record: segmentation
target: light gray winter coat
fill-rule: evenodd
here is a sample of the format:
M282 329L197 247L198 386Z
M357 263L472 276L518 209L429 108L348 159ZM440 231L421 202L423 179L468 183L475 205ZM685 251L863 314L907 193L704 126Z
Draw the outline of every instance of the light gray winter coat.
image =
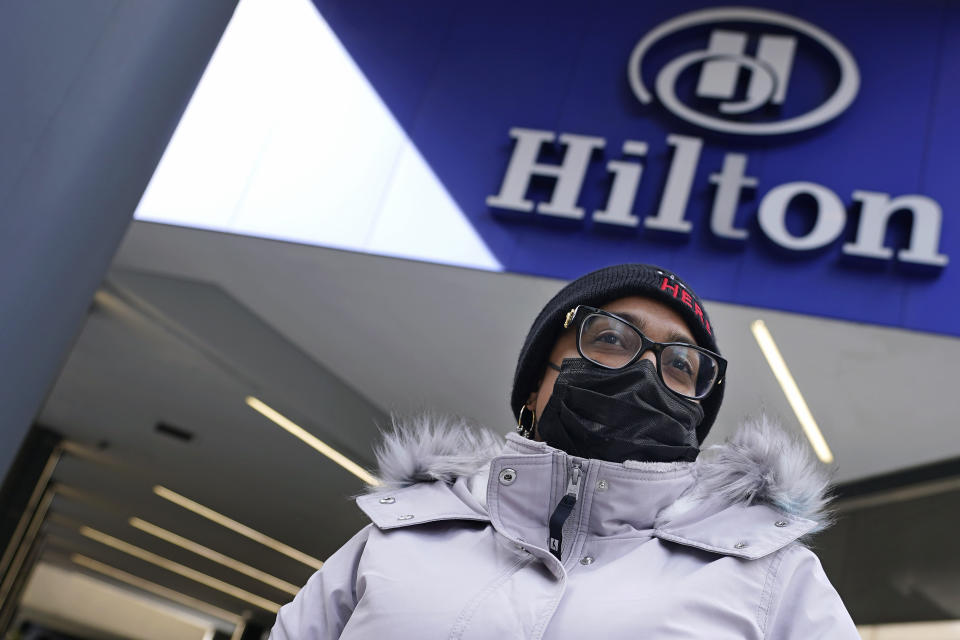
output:
M825 480L803 446L764 422L747 425L729 442L703 453L695 463L614 463L572 457L545 444L509 435L505 446L500 438L459 425L426 421L417 428L398 430L379 454L383 486L356 501L373 522L335 553L290 603L281 609L271 635L272 640L359 639L521 638L682 639L858 640L859 635L815 555L797 540L823 526ZM570 486L577 465L576 504L564 527L561 562L548 551L548 518Z

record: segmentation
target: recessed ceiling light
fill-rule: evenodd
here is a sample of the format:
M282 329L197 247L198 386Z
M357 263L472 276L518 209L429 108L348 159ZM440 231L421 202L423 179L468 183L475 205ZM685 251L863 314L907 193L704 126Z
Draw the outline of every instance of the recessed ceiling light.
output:
M248 396L245 400L246 404L266 417L288 432L330 459L371 486L377 486L381 484L379 480L362 467L322 441L288 418L253 396Z
M316 569L320 569L324 565L322 561L253 529L171 490L159 485L153 488L155 494L195 513L278 552Z
M142 531L197 554L206 558L264 583L292 595L296 595L300 591L297 586L211 549L137 517L132 517L129 521L130 525Z
M833 463L834 457L795 381L786 364L771 334L762 320L758 319L751 323L750 328L773 373L798 419L810 443L819 459L826 464Z
M206 614L235 625L241 620L241 616L198 599L180 593L176 591L126 572L83 555L75 553L70 556L70 560L76 564L160 597L180 604L189 608Z
M79 533L84 536L177 574L274 613L278 612L281 605L201 572L168 559L164 557L136 546L87 526L80 526Z

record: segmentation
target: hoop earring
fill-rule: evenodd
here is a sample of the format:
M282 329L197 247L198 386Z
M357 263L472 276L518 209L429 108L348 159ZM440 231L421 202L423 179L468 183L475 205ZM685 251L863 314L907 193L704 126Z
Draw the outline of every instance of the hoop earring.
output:
M528 439L532 438L536 417L536 411L523 405L520 410L517 422L517 432L523 437ZM524 412L527 411L530 415L530 419L528 424L524 425L523 420Z

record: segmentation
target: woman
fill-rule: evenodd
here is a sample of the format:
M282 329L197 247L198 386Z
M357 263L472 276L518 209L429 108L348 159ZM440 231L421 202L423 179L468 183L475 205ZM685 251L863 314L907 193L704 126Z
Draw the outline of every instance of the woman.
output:
M860 638L816 557L798 540L822 527L825 481L804 447L765 423L745 426L731 441L699 457L699 448L718 412L723 393L725 367L703 304L677 275L650 265L617 265L588 274L562 289L536 318L520 354L511 399L519 430L505 442L465 425L425 418L390 435L379 455L383 485L356 502L373 521L328 560L290 604L280 610L272 639L361 638L659 638L759 639Z

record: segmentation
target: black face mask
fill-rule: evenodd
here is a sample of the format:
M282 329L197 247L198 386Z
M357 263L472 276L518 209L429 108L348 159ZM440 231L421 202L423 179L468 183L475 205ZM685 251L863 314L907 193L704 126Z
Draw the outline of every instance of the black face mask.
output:
M546 443L575 456L617 462L629 460L667 462L695 460L700 450L695 431L704 416L703 408L694 401L681 398L666 388L658 376L654 362L644 359L624 369L614 370L606 369L580 358L563 359L552 394L537 424L538 433Z

